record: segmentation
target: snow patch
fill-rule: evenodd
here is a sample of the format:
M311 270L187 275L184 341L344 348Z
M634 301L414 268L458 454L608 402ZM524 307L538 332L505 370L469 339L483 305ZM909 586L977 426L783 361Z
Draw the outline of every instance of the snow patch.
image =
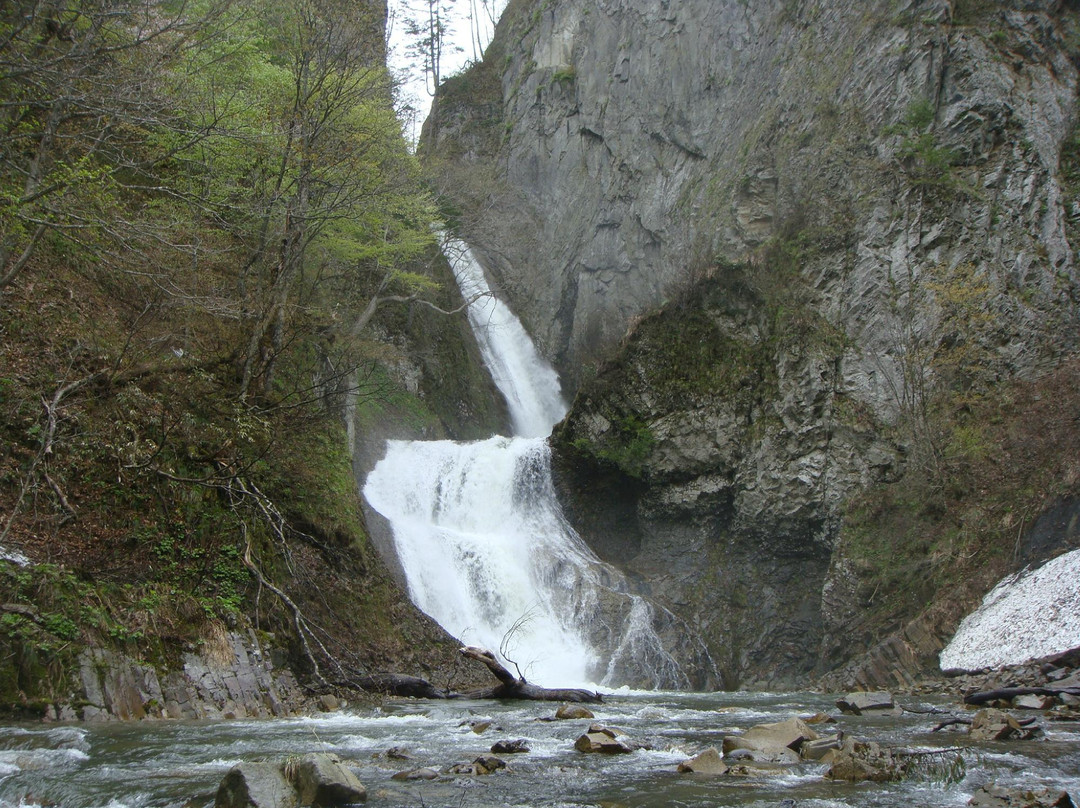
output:
M980 607L964 619L954 637L940 654L939 663L942 670L971 670L1017 664L1080 647L1080 549L1061 556L1032 571L1025 571L1005 578L985 597Z

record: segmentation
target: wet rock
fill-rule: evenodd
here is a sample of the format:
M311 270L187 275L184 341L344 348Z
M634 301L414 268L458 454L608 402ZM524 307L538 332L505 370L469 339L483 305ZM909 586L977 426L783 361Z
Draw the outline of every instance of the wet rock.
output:
M872 742L859 742L848 738L840 750L833 751L830 769L824 774L827 779L855 782L869 781L885 782L897 779L901 776L903 769L902 765L894 756L891 750Z
M973 718L969 733L970 737L975 740L1027 740L1036 737L1041 733L1037 726L1025 726L1015 718L999 709L989 708L978 711Z
M728 769L726 776L731 777L764 778L775 777L790 773L794 767L790 764L781 764L765 762L752 762L745 762L733 763Z
M730 761L742 761L753 760L754 756L754 751L750 749L740 748L733 748L724 752L724 758Z
M337 697L331 694L323 694L317 698L317 705L321 712L332 712L342 709L342 703Z
M1056 789L1043 788L1034 790L1007 788L991 784L980 788L972 797L967 805L982 808L1077 808L1067 792Z
M478 768L484 771L478 771L478 774L489 774L506 767L505 761L493 755L486 755L475 758L474 763Z
M366 789L350 769L345 766L337 755L322 753L312 753L295 760L287 761L285 771L295 785L301 805L316 805L326 807L340 805L349 805L365 801L367 797Z
M583 719L591 719L595 717L593 713L583 706L576 704L564 704L559 707L555 714L555 718L560 720Z
M385 753L386 759L397 760L409 760L413 758L410 752L406 747L395 746L388 749Z
M526 739L519 739L515 740L507 740L499 741L491 746L490 751L494 754L512 754L527 753L531 751Z
M803 759L814 761L822 761L830 751L839 750L842 745L842 738L838 735L835 736L806 741L800 749L800 754Z
M589 731L578 738L575 743L575 748L579 751L585 753L620 754L630 753L635 750L630 744L618 736L623 734L616 730L595 724L589 727Z
M478 720L467 723L468 725L473 732L477 734L481 734L490 728L493 722L489 720Z
M423 767L395 773L390 779L400 781L408 781L431 780L437 779L439 776L438 772L431 768Z
M874 692L853 692L836 701L836 705L844 714L855 715L861 715L868 712L880 712L896 710L893 694L885 691L876 691Z
M287 779L279 766L271 763L241 763L229 770L219 785L214 802L215 808L295 808L299 803L297 792Z
M692 758L679 764L676 770L682 773L693 773L709 775L723 775L727 773L728 767L723 761L719 752L714 748L710 748Z
M723 749L725 754L740 749L751 750L754 760L777 762L797 762L799 750L804 742L817 739L821 737L799 718L792 718L782 722L755 725L741 735L724 736Z
M825 713L818 712L813 715L801 718L807 725L828 724L836 724L836 719Z
M735 750L736 753L745 753L737 758L744 762L779 764L794 764L800 762L800 755L792 749L776 746L760 749L743 749Z
M506 767L505 761L493 756L481 756L469 763L461 763L453 765L448 769L448 773L452 774L484 776Z
M1051 696L1028 694L1015 697L1012 701L1012 706L1017 709L1040 710L1046 710L1052 708L1055 703L1055 698Z

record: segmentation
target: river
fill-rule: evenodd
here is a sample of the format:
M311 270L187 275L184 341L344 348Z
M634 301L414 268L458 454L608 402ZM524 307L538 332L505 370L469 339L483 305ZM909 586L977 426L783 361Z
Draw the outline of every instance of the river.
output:
M942 715L910 712L898 717L871 718L837 715L838 724L828 729L889 744L929 748L963 746L967 773L957 784L919 778L897 783L836 784L822 778L824 766L806 763L751 777L711 777L676 773L676 764L702 749L721 745L723 735L752 725L820 711L837 712L830 697L814 694L623 692L608 696L606 703L593 706L597 721L619 728L653 748L615 757L576 752L573 742L589 721L541 721L554 713L555 705L541 703L441 702L393 700L380 707L295 719L207 722L153 722L66 726L31 724L0 727L0 807L56 806L67 808L199 808L212 805L217 784L234 763L315 751L338 753L367 786L371 806L568 806L775 806L790 798L801 808L888 806L963 806L978 787L990 780L1006 785L1048 785L1080 793L1080 724L1046 722L1044 740L969 745L964 733L930 733ZM394 773L422 766L443 770L487 752L496 740L526 738L530 753L502 756L509 766L486 777L443 775L436 781L402 782L390 779ZM926 711L942 702L902 701L909 709ZM412 759L389 759L385 752L398 746ZM490 719L492 727L477 735L469 724Z

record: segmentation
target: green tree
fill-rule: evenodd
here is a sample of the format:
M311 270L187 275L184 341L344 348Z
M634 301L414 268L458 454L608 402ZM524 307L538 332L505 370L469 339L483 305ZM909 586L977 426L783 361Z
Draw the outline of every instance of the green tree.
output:
M223 7L216 3L196 7L153 0L12 0L0 7L0 292L12 283L50 234L109 257L124 255L123 245L138 241L144 235L128 217L115 217L124 182L139 182L161 156L148 148L153 132L173 126L172 99L160 92L157 77L169 71L195 36L216 19ZM197 140L206 130L174 137L175 146Z

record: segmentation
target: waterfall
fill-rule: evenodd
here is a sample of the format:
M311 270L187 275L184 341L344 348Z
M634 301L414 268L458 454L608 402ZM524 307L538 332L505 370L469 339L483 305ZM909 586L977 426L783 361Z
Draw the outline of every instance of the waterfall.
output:
M540 355L514 313L491 294L480 265L460 242L448 256L465 299L481 296L468 311L486 365L508 406L515 435L473 442L435 441L389 441L386 455L369 474L363 492L369 504L391 523L396 550L414 603L449 632L465 642L498 651L518 665L529 680L551 686L577 686L594 682L683 688L688 683L650 625L651 606L629 592L620 574L597 559L565 520L553 489L547 436L567 411L556 372Z

